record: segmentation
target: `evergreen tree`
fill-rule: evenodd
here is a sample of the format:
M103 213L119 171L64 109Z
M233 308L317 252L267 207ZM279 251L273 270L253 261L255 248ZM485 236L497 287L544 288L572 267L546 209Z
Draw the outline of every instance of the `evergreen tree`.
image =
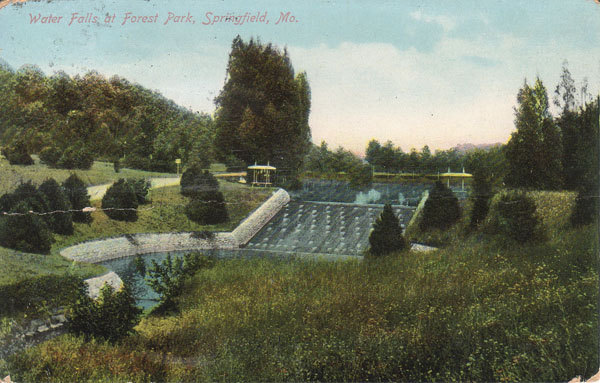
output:
M533 87L528 86L527 81L519 92L517 100L519 105L515 112L515 120L516 132L512 133L511 138L506 147L506 156L508 163L508 172L505 178L507 184L514 187L519 187L541 189L556 189L562 186L562 146L560 132L556 126L548 109L548 98L546 89L538 77Z
M53 239L50 231L45 221L38 215L34 213L31 206L25 201L20 201L10 210L8 215L5 215L0 218L0 245L6 247L25 252L46 254L49 253Z
M102 199L102 208L107 216L112 219L122 221L136 221L138 217L136 208L137 210L139 204L137 195L132 184L124 179L120 179L110 187Z
M203 171L200 166L196 165L187 169L182 175L180 182L181 194L188 197L192 197L204 192L215 191L219 189L218 181L209 171L205 170Z
M473 229L477 227L485 218L489 210L489 202L491 195L491 185L483 170L478 170L473 173L473 189L471 197L473 201L473 207L470 220L470 228Z
M227 80L224 87L215 101L217 107L216 118L216 144L223 157L233 154L248 164L256 162L261 163L269 163L281 169L287 169L293 174L300 169L303 159L309 148L311 135L308 120L310 108L310 91L306 75L302 73L294 77L294 71L286 50L281 52L271 44L263 44L252 39L246 43L238 36L233 40L227 71Z
M538 226L538 219L536 213L536 208L535 203L524 191L517 191L503 194L500 199L498 205L499 221L498 223L500 232L506 235L519 243L524 243L535 240L539 237Z
M11 165L33 165L34 161L30 155L30 154L25 143L21 141L18 141L13 144L9 146L2 149L2 153L7 159Z
M400 251L407 247L407 244L403 236L403 231L398 219L392 209L391 205L386 204L381 214L376 220L369 236L370 250L371 254L378 256L388 254L395 251Z
M82 211L83 208L91 206L90 199L87 189L84 183L76 174L73 174L64 181L62 185L65 191L67 198L69 201L72 209L74 210L72 218L74 222L87 223L91 223L92 219L91 213Z
M185 213L188 218L193 221L203 225L216 224L225 222L229 219L223 194L220 191L214 190L197 193L193 196L188 204L185 208Z
M49 211L47 222L50 229L57 234L68 235L73 234L73 224L72 213L69 211L71 207L63 188L53 179L48 179L40 185L39 190L46 196L48 203L47 213Z
M435 185L430 192L423 209L423 215L420 224L421 230L426 230L431 228L446 229L459 220L461 214L461 210L457 199L453 192L440 181L436 181Z

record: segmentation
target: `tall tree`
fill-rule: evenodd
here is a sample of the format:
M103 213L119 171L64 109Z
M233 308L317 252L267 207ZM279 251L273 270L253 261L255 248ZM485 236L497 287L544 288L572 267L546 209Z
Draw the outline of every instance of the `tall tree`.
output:
M294 77L294 71L286 50L282 52L271 44L263 44L252 39L245 43L238 35L233 41L227 71L227 80L215 102L217 107L216 118L216 143L222 157L233 154L248 164L256 162L263 163L269 162L281 169L296 173L302 164L303 158L309 148L311 135L308 120L310 108L310 89L304 72Z
M518 106L515 110L515 120L516 132L512 133L511 138L506 147L506 158L508 162L508 170L505 180L508 185L515 187L519 187L539 189L556 189L562 186L562 166L561 162L562 148L560 132L555 124L549 111L547 91L541 80L537 78L534 86L529 86L526 81L517 96Z

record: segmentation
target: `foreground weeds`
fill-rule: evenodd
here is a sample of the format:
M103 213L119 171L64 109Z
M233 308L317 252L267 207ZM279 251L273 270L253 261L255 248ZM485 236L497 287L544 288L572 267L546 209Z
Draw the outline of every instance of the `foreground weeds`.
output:
M246 381L563 381L577 375L591 376L597 369L598 332L597 303L598 299L597 236L594 226L565 232L553 241L518 247L472 237L460 244L429 254L403 253L388 258L337 262L310 260L238 259L220 261L214 268L200 272L186 285L178 303L181 312L174 316L148 316L137 328L138 334L117 345L87 344L76 338L64 337L25 352L12 361L11 370L20 381L92 379L97 380ZM97 366L92 360L118 360L113 368Z

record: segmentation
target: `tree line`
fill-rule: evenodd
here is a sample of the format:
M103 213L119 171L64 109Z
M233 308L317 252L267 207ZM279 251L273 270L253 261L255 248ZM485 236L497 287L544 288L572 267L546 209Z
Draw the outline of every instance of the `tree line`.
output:
M95 71L91 71L84 75L70 76L61 70L48 77L36 66L26 65L15 71L7 63L0 63L0 138L3 143L3 154L13 163L32 164L29 154L36 153L50 166L64 168L89 168L95 159L119 161L127 167L158 171L175 171L174 159L181 158L184 163L193 158L206 164L214 159L214 125L210 116L196 113L177 105L160 94L118 76L107 78Z

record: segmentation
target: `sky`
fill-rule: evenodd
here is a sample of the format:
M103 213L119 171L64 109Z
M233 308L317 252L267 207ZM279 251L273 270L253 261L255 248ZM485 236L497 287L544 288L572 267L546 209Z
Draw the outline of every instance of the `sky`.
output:
M517 94L526 79L531 84L537 76L543 81L552 99L565 59L578 86L587 77L590 93L597 95L600 90L600 4L592 0L398 1L375 0L368 2L355 0L289 1L186 0L172 1L142 0L113 1L55 0L8 5L0 9L0 58L16 69L26 64L38 65L48 76L61 69L72 76L95 70L106 76L119 75L154 90L191 110L211 114L215 111L214 99L223 87L231 42L238 33L245 41L254 37L287 50L296 73L306 71L312 94L310 124L314 143L326 141L331 149L341 146L358 154L363 153L369 140L391 141L405 151L427 145L432 149L447 149L462 143L481 144L507 142L514 127L514 110ZM245 16L249 18L243 23L226 22L224 16ZM55 23L41 23L41 17L53 16ZM133 17L147 16L145 24ZM259 21L250 22L250 16L256 15ZM282 14L289 16L278 23Z

